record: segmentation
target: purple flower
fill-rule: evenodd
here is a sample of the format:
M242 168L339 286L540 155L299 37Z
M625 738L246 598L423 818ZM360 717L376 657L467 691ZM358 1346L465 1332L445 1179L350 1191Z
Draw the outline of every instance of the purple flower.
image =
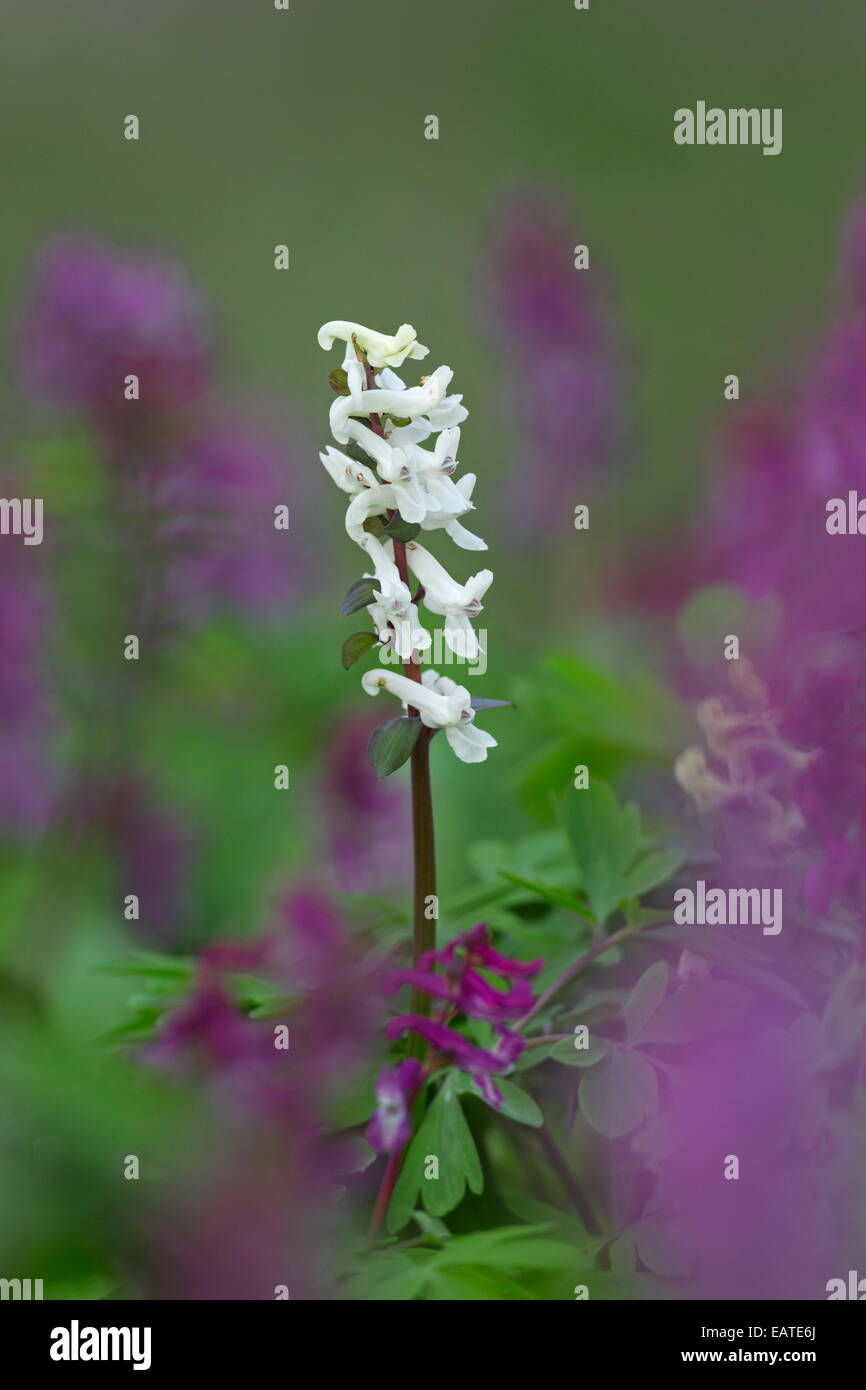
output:
M492 311L493 329L509 359L506 411L513 416L516 401L519 448L515 450L507 486L509 513L525 531L545 535L575 503L575 489L588 473L600 470L617 445L622 354L610 302L610 294L597 269L575 269L573 248L581 239L570 212L547 192L530 191L512 198L497 211L493 236L493 273L488 298Z
M376 1152L393 1152L401 1150L412 1133L410 1108L422 1076L422 1068L419 1061L409 1058L391 1068L386 1067L381 1071L375 1089L377 1108L368 1124L365 1134L367 1141Z
M450 965L458 958L457 953L462 952L466 964L485 968L506 978L529 979L542 969L544 962L541 958L528 962L521 962L497 952L490 943L488 927L482 923L453 939L440 951L431 950L419 956L418 964L423 970L431 963L438 962Z
M399 884L406 875L406 867L411 861L411 821L405 789L391 785L391 779L377 780L367 752L368 738L380 719L354 716L343 720L333 729L325 753L325 767L323 787L324 817L330 839L338 886L343 891L370 891L383 884Z
M505 991L497 989L471 968L467 967L457 974L442 977L424 969L403 969L394 973L386 983L386 993L392 993L405 984L421 989L432 997L446 1000L467 1017L494 1022L520 1017L532 1006L533 994L528 983L521 981Z
M442 1022L419 1015L409 1014L393 1018L386 1024L385 1033L388 1040L396 1040L410 1030L429 1042L436 1052L451 1056L456 1066L472 1075L494 1105L501 1103L501 1096L489 1079L490 1074L508 1071L526 1046L525 1039L519 1034L500 1029L500 1039L492 1050L478 1047Z
M866 298L855 299L854 312L834 323L819 342L795 387L773 403L757 404L733 432L723 453L723 467L694 546L699 575L706 581L738 584L754 599L773 593L782 600L783 643L800 651L812 636L833 631L842 633L862 622L860 596L863 574L859 536L827 534L827 503L834 498L847 500L849 489L866 496ZM859 213L859 253L862 257L863 212ZM854 274L849 249L847 275Z
M131 481L139 502L139 516L152 530L157 556L142 578L150 591L149 603L156 613L171 613L172 622L187 626L204 622L215 609L233 609L246 613L273 612L293 598L301 579L301 557L292 532L275 528L275 509L296 500L287 454L264 437L234 423L215 421L137 466Z
M525 1046L524 1038L504 1027L507 1020L522 1016L532 1007L533 993L527 979L541 970L544 961L520 962L499 953L491 946L486 924L480 924L456 938L440 951L430 950L419 956L416 967L394 971L384 983L388 995L407 984L442 1002L439 1012L429 1019L417 1014L401 1015L386 1024L386 1036L393 1040L411 1030L428 1041L437 1052L452 1056L455 1064L473 1075L491 1104L499 1106L501 1096L488 1074L508 1070ZM491 1023L500 1037L494 1049L480 1049L448 1025L458 1012L468 1018ZM481 968L499 976L509 987L499 989L478 972Z
M495 1022L522 1016L532 1006L533 994L527 979L542 969L543 961L519 962L498 953L490 944L486 924L480 925L454 939L441 951L428 951L419 956L417 968L394 971L386 983L386 992L393 993L404 984L419 988L433 997L447 1001L466 1017ZM493 985L480 974L476 965L509 980L516 976L517 981L504 990ZM442 975L435 973L434 966L444 966Z
M174 944L182 938L190 907L190 878L195 849L192 833L178 816L159 803L143 779L129 771L100 800L101 819L113 854L119 880L124 892L134 892L140 899L142 915L137 930L145 940Z
M35 393L57 404L83 406L101 417L107 413L116 424L136 419L136 409L124 400L124 379L132 373L139 378L141 409L147 412L173 411L200 398L209 380L211 347L202 307L178 267L149 252L123 253L90 237L67 236L48 243L39 258L21 329L20 348L25 384Z
M54 720L45 685L46 644L49 633L49 600L36 566L33 549L24 549L20 538L6 537L0 540L0 709L0 832L19 838L35 837L45 830L57 810L59 791L59 772L49 753L49 740Z

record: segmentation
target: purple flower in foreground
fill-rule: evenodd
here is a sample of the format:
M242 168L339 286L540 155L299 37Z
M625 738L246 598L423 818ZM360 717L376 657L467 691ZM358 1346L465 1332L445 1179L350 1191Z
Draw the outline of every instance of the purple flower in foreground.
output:
M365 1134L367 1141L376 1152L393 1152L402 1148L411 1136L411 1121L410 1106L422 1078L422 1068L419 1061L409 1058L398 1064L393 1069L386 1067L381 1071L375 1089L377 1108L368 1124Z
M34 285L25 309L19 342L25 383L37 395L59 404L83 406L100 415L107 411L118 422L124 415L124 379L131 374L138 376L142 407L148 411L173 410L199 399L209 381L210 345L201 304L177 267L150 253L120 254L113 248L89 237L67 236L48 243L38 260ZM126 419L135 418L127 408Z

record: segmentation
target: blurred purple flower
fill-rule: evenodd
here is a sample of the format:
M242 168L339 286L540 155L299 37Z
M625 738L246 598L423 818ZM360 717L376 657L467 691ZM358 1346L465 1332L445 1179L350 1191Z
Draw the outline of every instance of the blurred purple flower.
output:
M265 1039L263 1030L248 1020L222 985L216 972L204 969L199 971L192 993L175 1009L165 1016L155 1040L147 1046L146 1057L150 1063L184 1071L194 1071L202 1067L209 1069L233 1068L256 1059L262 1054L261 1044Z
M84 408L118 423L135 421L137 407L124 402L124 378L132 373L140 379L140 409L146 412L172 411L198 400L209 382L211 347L202 306L177 266L148 252L120 254L112 247L86 236L63 236L47 244L38 259L20 333L20 354L25 384L31 391L50 402Z
M338 887L345 892L381 890L401 883L411 862L410 819L407 792L386 780L378 781L367 753L368 738L379 719L353 715L343 719L333 728L324 753L325 765L323 785L324 817L331 845Z
M277 1285L288 1285L291 1298L317 1296L328 1285L327 1255L334 1233L337 1186L348 1172L345 1140L329 1134L329 1100L349 1089L368 1055L380 1018L380 981L364 960L329 899L315 887L298 886L285 895L267 931L255 942L217 942L201 954L190 993L165 1015L153 1040L140 1051L141 1061L202 1086L209 1101L220 1162L201 1182L178 1188L161 1207L159 1223L147 1232L144 1265L149 1269L152 1288L163 1297L203 1299L273 1299ZM252 975L271 988L275 1007L254 1018L238 1002L239 976ZM277 1040L287 1028L288 1046Z
M316 889L298 886L286 894L269 929L254 943L216 943L201 954L191 994L163 1017L155 1039L144 1048L143 1060L184 1074L191 1070L209 1078L212 1095L230 1112L253 1113L279 1124L318 1114L330 1093L349 1084L373 1044L381 1018L380 981L377 969L366 962L327 896ZM250 1018L234 999L224 978L227 974L251 974L267 982L276 1001L284 997L284 1005L266 1019ZM289 1047L276 1047L274 1028L281 1023L288 1028Z
M127 537L127 559L137 590L133 619L150 640L205 621L221 609L259 616L277 611L298 593L308 557L299 543L301 528L289 532L275 527L275 508L289 505L291 525L304 492L289 453L256 427L214 411L204 398L212 383L212 347L204 309L179 266L150 252L126 252L86 237L65 237L48 244L37 261L31 293L25 305L18 341L24 382L39 396L82 412L98 432L109 470L115 521ZM139 399L124 399L124 378L132 373L139 377Z
M191 436L180 440L138 468L133 482L139 503L138 522L152 529L156 549L142 583L150 586L149 607L169 617L172 625L189 626L204 622L216 609L234 609L251 615L275 611L295 595L301 579L301 557L293 536L275 527L275 509L297 496L283 452L263 436L238 424L214 421Z
M364 1133L368 1143L378 1153L400 1151L411 1136L411 1120L410 1107L421 1080L423 1072L420 1062L410 1057L392 1068L386 1067L380 1073L375 1089L377 1108Z
M546 535L575 504L575 490L587 473L599 471L612 454L619 437L618 413L622 370L622 352L608 288L595 269L575 270L573 247L581 240L572 217L555 197L546 192L528 191L508 199L496 213L493 234L493 269L488 294L493 330L510 362L504 416L514 418L518 442L507 483L508 516L528 534Z
M850 489L866 497L866 203L860 202L849 219L841 259L845 311L822 336L797 389L749 410L729 438L718 479L696 537L693 553L699 580L736 585L755 601L771 596L781 604L776 632L752 643L750 655L767 689L766 707L784 741L810 755L798 769L754 765L758 779L774 778L776 804L787 807L799 868L796 896L801 909L818 918L860 915L866 905L866 843L861 822L866 789L866 630L861 609L866 567L862 536L827 534L827 504L833 497L847 500ZM746 825L747 801L741 799L715 818L716 831L725 835L729 849L739 826L741 842L751 841L750 853L778 853L757 824Z
M58 806L59 774L49 750L53 719L44 678L50 604L46 589L36 567L33 548L25 549L19 537L0 537L0 710L0 831L16 838L28 838L44 832Z
M187 918L191 908L190 878L195 850L194 837L180 817L160 804L142 777L131 769L99 798L99 817L111 850L119 883L123 892L134 892L140 899L141 917L135 928L137 935L150 944L175 945L182 940L189 925Z
M849 1219L853 1152L848 1116L830 1113L817 1018L802 1014L792 1026L776 1021L786 1012L777 995L757 995L754 1009L715 1044L691 1044L688 1057L668 1072L665 1106L634 1141L635 1152L657 1173L657 1183L645 1218L689 1271L687 1296L708 1299L824 1299L826 1280L845 1269L857 1243ZM741 1166L737 1180L728 1180L722 1170L734 1154Z
M859 293L843 318L832 324L818 345L798 387L773 405L757 404L734 430L723 455L721 471L696 538L695 555L702 580L738 584L753 598L776 593L783 602L783 642L800 647L814 633L844 632L862 622L860 593L866 574L866 562L857 536L827 534L827 504L833 497L847 500L849 489L866 497L866 297ZM862 208L856 220L857 234L845 256L847 280L860 274L852 258L864 256Z

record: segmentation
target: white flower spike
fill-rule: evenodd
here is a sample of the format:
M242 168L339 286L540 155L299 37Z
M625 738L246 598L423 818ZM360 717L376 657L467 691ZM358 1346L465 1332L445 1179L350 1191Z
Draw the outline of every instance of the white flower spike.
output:
M338 448L329 445L319 456L332 481L349 497L344 523L349 537L365 551L373 570L367 607L385 662L391 654L404 663L405 674L379 667L362 676L362 688L372 696L385 689L419 714L422 725L433 731L442 728L453 751L464 762L482 762L497 741L474 725L475 714L467 688L428 669L419 682L420 662L434 641L423 626L407 580L411 572L419 582L418 599L430 613L444 618L444 641L459 660L473 661L481 649L472 624L494 575L486 568L460 584L431 552L407 535L407 526L426 532L443 531L461 550L486 550L486 543L458 520L473 510L474 473L455 478L461 426L468 414L459 395L446 396L453 374L448 366L439 366L416 385L407 385L394 369L409 359L423 359L428 353L411 325L404 324L391 336L348 321L336 320L322 325L317 340L327 350L338 340L346 344L343 360L345 383L330 407L330 427Z

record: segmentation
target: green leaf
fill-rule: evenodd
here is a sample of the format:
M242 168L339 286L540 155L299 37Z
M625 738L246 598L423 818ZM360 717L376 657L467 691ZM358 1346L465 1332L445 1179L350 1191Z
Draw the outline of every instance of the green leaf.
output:
M659 961L648 968L637 982L629 998L623 1007L623 1014L629 1039L635 1038L660 1005L667 991L669 972L667 962Z
M638 860L629 870L624 879L624 896L637 898L667 880L683 864L684 856L679 851L673 850L656 849L651 851Z
M658 1008L642 1029L636 1031L634 1040L639 1040L642 1045L653 1043L685 1043L723 1032L737 1021L753 998L751 992L727 981L715 980L695 980L684 985Z
M336 368L329 372L328 377L329 383L333 391L337 394L345 396L350 395L347 379L347 374L345 368Z
M347 616L375 602L374 594L377 588L377 581L372 577L363 577L351 585L343 601L340 611L343 616Z
M501 876L518 887L522 887L549 902L576 914L591 922L595 920L592 913L580 899L566 888L537 879L533 879L518 875L506 870L499 869Z
M520 1283L499 1271L494 1271L482 1266L463 1265L453 1269L437 1267L433 1272L425 1293L426 1299L439 1301L533 1301L533 1296Z
M508 1079L496 1076L493 1080L501 1094L502 1102L500 1106L492 1105L483 1094L472 1077L465 1073L456 1071L451 1083L456 1091L462 1094L471 1094L490 1106L496 1113L521 1123L540 1128L544 1121L542 1113L534 1099L518 1085Z
M453 1238L444 1250L435 1255L435 1263L440 1267L455 1267L461 1264L481 1265L515 1275L535 1269L572 1269L577 1251L572 1245L552 1238L549 1234L551 1227L546 1225L524 1226L517 1225L499 1227Z
M346 1298L367 1301L410 1301L417 1297L427 1285L430 1272L428 1252L398 1252L384 1251L363 1261L359 1270L350 1277L343 1291Z
M398 512L383 526L383 534L398 542L404 543L413 540L420 532L421 528L418 523L408 523Z
M656 1073L650 1062L636 1054L615 1049L582 1076L579 1092L580 1109L591 1126L608 1139L622 1137L634 1131L646 1119L656 1113L658 1106L658 1085Z
M681 735L681 715L668 690L642 672L622 673L602 670L572 654L553 653L543 660L538 677L520 679L515 688L515 698L550 739L561 735L563 754L567 751L571 766L563 766L564 776L570 783L572 770L576 763L586 763L605 777L602 767L614 768L623 758L667 758L677 749Z
M608 1054L609 1045L604 1039L593 1036L590 1032L589 1037L589 1046L585 1048L577 1048L573 1039L563 1039L556 1043L549 1053L551 1059L565 1065L586 1068L596 1065Z
M193 964L189 958L175 957L153 952L137 951L127 960L112 962L94 968L96 973L122 977L135 977L150 978L164 986L176 981L185 986L192 978Z
M421 724L419 719L402 716L386 721L377 727L370 736L367 750L379 781L389 775L401 766L410 756L420 734Z
M446 1078L410 1144L390 1202L386 1220L387 1228L391 1234L402 1228L411 1217L419 1191L424 1208L432 1216L442 1218L462 1201L467 1186L478 1195L483 1190L483 1173L474 1140L461 1108L457 1092ZM425 1178L425 1168L429 1157L438 1158L438 1178Z
M423 1234L441 1245L446 1244L451 1238L451 1234L445 1223L422 1210L416 1209L412 1214L413 1220Z
M367 517L363 523L363 530L369 534L381 539L385 534L385 525L380 515L372 515Z
M627 875L637 853L639 833L639 817L636 807L628 805L621 809L611 788L595 778L584 791L568 791L559 804L563 827L580 870L582 883L599 921L602 925L623 898L630 895L627 889Z
M348 669L373 646L377 644L379 640L377 634L367 631L359 631L346 638L342 646L341 657L341 663L344 669Z

